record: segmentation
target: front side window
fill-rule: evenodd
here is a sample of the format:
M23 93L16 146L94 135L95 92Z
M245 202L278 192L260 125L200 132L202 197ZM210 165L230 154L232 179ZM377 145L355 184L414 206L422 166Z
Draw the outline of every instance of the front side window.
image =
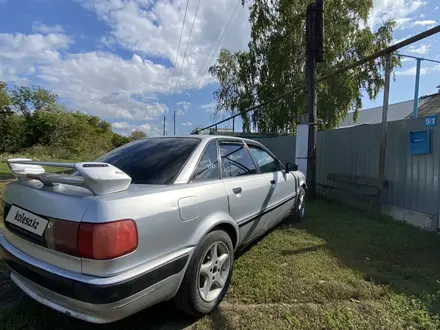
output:
M241 176L245 175L256 174L256 168L251 156L248 151L242 143L232 142L220 142L220 150L223 176L224 178Z
M278 162L270 155L264 150L258 146L250 145L249 144L249 148L252 155L256 161L257 164L261 170L262 173L269 173L278 171L281 169Z
M211 141L208 145L203 154L193 176L192 182L197 182L211 180L219 178L219 174L217 152L217 146L216 141Z
M117 167L129 175L132 179L132 183L137 184L171 184L175 179L201 140L197 138L151 138L153 139L138 140L116 149L96 159L99 162L105 162Z

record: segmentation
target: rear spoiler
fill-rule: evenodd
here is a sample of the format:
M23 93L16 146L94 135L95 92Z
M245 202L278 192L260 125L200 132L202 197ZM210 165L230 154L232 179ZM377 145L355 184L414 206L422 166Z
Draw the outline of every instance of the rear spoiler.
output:
M52 186L58 184L64 184L83 187L89 190L95 195L105 195L126 190L129 186L131 182L132 178L116 167L108 163L96 162L63 163L55 162L46 162L32 161L31 159L18 158L6 160L13 175L19 180L31 179L40 181L45 185ZM76 170L80 175L74 175L46 173L42 166L46 166L68 168Z

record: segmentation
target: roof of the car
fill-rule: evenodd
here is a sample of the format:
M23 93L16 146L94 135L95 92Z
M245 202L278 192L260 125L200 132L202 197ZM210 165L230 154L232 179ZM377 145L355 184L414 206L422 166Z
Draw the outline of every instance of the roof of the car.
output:
M245 138L225 135L173 135L171 136L166 136L150 137L142 138L142 140L147 139L152 139L169 138L173 138L177 139L184 138L196 138L202 140L202 141L206 141L214 139L230 139L240 141L258 142L253 140Z

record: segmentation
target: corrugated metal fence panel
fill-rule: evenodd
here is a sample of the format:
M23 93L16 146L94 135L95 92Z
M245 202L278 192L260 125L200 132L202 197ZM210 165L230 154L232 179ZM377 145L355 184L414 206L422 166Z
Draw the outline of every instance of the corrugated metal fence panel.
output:
M423 118L390 122L388 126L387 151L386 155L385 178L390 181L390 187L384 193L384 203L395 206L411 210L434 215L439 214L439 196L440 154L440 127L428 128L424 127L424 123ZM410 155L409 137L411 131L418 131L431 129L431 154L427 155Z
M378 170L379 144L380 140L380 128L376 125L366 125L357 127L318 132L317 143L317 182L322 183L327 183L326 177L328 173L332 173L376 177Z
M431 154L414 156L409 153L409 136L411 131L425 130L423 118L388 122L388 132L385 171L385 179L390 180L390 187L384 191L382 203L411 210L434 215L439 214L440 204L439 182L440 170L440 127L431 128ZM321 183L327 182L326 177L328 173L335 173L373 177L377 177L378 173L381 124L377 124L327 131L319 132L317 140L317 181Z
M274 153L277 158L285 164L287 162L295 162L296 138L295 136L281 136L277 137L269 137L253 138L260 142L272 152Z
M425 128L423 118L397 121L388 123L388 131L385 170L385 179L390 180L390 187L384 191L382 202L386 204L414 211L435 215L440 215L440 127ZM334 173L364 176L376 178L378 175L381 123L327 131L318 132L317 139L317 182L322 183L327 182L326 177L328 173ZM295 160L296 137L292 136L282 136L278 137L263 137L255 138L272 151L283 163ZM431 154L414 156L410 154L409 145L410 131L417 131L431 129Z

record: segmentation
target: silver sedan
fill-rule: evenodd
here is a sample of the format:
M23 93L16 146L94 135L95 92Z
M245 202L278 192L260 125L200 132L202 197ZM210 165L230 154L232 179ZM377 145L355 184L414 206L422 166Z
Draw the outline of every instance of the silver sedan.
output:
M8 184L3 193L4 228L0 233L0 255L11 270L11 278L23 291L42 304L71 316L94 323L109 323L123 318L164 300L174 299L178 307L190 314L198 317L213 311L221 301L227 290L232 276L235 252L266 232L288 216L300 221L305 213L305 197L307 189L304 176L293 163L284 165L260 143L251 140L224 136L151 137L137 140L114 150L92 162L76 163L52 163L36 162L29 159L10 159L7 164L18 180ZM60 166L72 170L69 174L47 174L42 166Z

